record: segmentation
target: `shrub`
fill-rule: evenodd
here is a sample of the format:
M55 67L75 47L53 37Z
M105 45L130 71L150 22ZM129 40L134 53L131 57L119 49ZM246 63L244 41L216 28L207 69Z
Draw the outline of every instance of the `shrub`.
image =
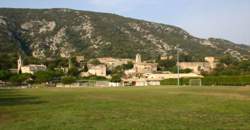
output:
M63 84L71 84L77 81L76 80L74 77L68 76L67 77L63 77L61 81Z
M243 75L241 76L208 76L203 79L202 82L203 85L218 85L233 86L239 86L250 85L250 76L248 75Z
M241 86L250 85L250 75L244 75L240 76L208 76L203 78L202 81L202 85L215 85L220 86L218 85L225 86ZM161 81L161 85L176 85L177 83L177 79L168 79ZM180 84L183 85L188 85L190 79L180 79Z
M9 76L10 78L10 73L8 71L4 70L0 70L0 80L4 80L2 81L8 80Z
M95 75L87 77L82 78L80 79L87 80L100 80L98 81L108 80L104 77L98 76L93 76Z
M29 74L23 73L25 74L17 74L10 77L10 82L15 85L20 85L32 77L32 76L33 75Z
M121 82L121 76L119 75L113 75L111 81L112 82Z
M177 79L166 79L161 81L161 85L177 85ZM185 79L181 78L180 81L180 85L188 85L189 83L189 79Z
M50 71L41 71L37 72L34 74L35 80L36 83L40 83L49 82L63 75L63 74L62 72L54 71L48 70Z

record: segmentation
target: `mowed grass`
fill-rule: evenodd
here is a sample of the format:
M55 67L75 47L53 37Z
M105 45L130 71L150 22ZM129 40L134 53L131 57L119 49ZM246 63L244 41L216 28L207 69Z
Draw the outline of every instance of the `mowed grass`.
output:
M234 130L235 129L250 130L250 87L181 87L183 88L162 86L162 87L116 88L88 88L66 89L53 88L35 89L0 89L0 130L62 130L85 130L89 129L100 130L154 130L175 129L180 130L185 129L196 130L194 129L206 130L210 129L213 130L217 129Z

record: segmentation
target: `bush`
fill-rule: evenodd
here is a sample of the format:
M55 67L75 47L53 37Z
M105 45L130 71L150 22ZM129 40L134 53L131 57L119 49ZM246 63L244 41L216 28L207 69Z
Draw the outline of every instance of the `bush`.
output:
M194 71L191 69L182 69L181 68L180 73L190 73Z
M208 76L203 79L202 80L202 84L205 85L216 85L231 86L241 86L250 85L250 75L244 75L242 76Z
M122 65L124 70L128 70L133 68L134 66L132 62L128 62L127 64Z
M0 80L6 81L7 80L8 80L11 74L7 71L5 70L0 70Z
M161 81L161 85L177 85L177 79L166 79ZM188 85L189 83L189 79L185 79L181 78L180 81L180 85Z
M98 76L88 76L90 77L85 77L80 79L87 80L96 80L103 81L108 80L104 77Z
M40 83L49 82L57 78L58 78L64 74L61 72L54 71L48 70L50 71L41 71L37 72L34 74L35 80L36 83Z
M97 59L92 59L92 61L91 59L89 63L95 65L100 65L102 63Z
M10 77L10 82L15 85L20 85L24 83L25 81L29 82L27 80L31 78L33 76L30 74L25 74L27 73L23 74L17 74Z
M61 81L63 84L71 84L77 81L76 80L74 77L68 76L67 77L63 77Z
M76 76L77 77L80 73L80 71L75 67L71 68L68 70L68 75L71 76Z
M208 76L203 78L202 81L202 85L206 85L210 86L208 85L227 86L241 86L250 85L250 75L244 75L240 76ZM161 85L177 85L177 79L166 79L161 81ZM189 80L191 79L180 79L180 84L183 85L189 85Z
M121 82L121 76L119 75L113 75L111 81L112 82Z

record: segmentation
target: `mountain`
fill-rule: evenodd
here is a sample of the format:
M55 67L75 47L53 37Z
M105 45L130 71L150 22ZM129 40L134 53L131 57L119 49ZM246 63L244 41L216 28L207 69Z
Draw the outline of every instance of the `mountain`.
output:
M141 53L146 59L155 58L161 55L173 54L175 46L178 45L183 51L182 53L199 58L206 56L221 56L227 53L240 58L245 57L250 58L250 47L246 45L240 45L226 40L213 38L205 39L198 38L191 35L189 33L178 27L124 17L113 14L100 13L67 9L20 9L0 8L0 54L12 54L18 52L24 55L31 56L42 59L43 58L66 57L74 55L84 55L88 57L93 57L110 56L122 58L130 58L134 57L136 53Z

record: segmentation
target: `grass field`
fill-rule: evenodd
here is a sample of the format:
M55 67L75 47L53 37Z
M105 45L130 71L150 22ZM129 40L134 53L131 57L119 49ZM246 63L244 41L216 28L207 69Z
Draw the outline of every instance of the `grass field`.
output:
M52 130L83 130L87 129L106 130L124 130L128 129L141 130L153 130L176 129L178 130L185 129L196 130L194 129L206 130L210 129L213 130L218 129L233 130L235 129L250 130L250 87L185 87L181 88L173 87L163 87L131 88L94 88L60 89L56 88L32 89L18 89L0 90L0 130Z

